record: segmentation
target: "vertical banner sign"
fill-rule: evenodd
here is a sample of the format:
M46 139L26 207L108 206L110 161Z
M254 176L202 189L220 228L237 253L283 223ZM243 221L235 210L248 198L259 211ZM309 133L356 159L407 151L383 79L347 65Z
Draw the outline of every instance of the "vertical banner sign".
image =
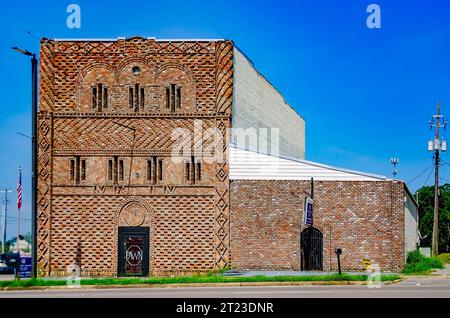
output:
M303 223L309 226L312 226L313 224L313 204L314 202L312 198L308 196L307 196L305 200L304 214L303 219Z

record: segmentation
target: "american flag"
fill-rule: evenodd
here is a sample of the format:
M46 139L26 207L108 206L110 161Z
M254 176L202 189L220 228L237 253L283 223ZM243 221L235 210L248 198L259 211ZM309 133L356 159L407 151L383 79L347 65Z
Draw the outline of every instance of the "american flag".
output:
M18 209L21 209L22 203L22 195L21 178L21 169L19 169L19 181L17 187L17 192L18 196L17 199L17 203Z

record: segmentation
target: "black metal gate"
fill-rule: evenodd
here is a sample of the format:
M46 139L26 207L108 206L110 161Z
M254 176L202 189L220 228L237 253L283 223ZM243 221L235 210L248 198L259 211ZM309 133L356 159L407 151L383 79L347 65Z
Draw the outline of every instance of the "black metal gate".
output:
M301 270L304 271L316 270L321 271L323 270L323 235L320 230L313 227L309 227L301 232Z

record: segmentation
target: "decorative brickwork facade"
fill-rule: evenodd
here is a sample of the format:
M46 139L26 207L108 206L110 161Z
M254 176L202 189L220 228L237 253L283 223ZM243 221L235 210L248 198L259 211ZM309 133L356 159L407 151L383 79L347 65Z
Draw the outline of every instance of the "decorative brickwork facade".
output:
M342 248L341 265L344 270L363 270L362 259L368 259L379 265L382 270L398 272L404 267L404 183L397 181L314 181L314 227L320 230L323 235L323 271L337 270L336 248ZM300 270L301 258L301 233L306 227L302 222L305 196L311 192L311 182L296 180L232 180L230 188L231 194L231 266L235 269L259 269Z
M231 123L231 113L233 81L233 43L228 41L160 41L135 37L113 41L55 41L45 39L41 41L40 80L40 101L38 117L38 263L40 275L64 275L69 265L79 265L84 275L118 275L118 227L147 227L150 231L150 274L212 270L229 265L229 218L228 141L215 146L215 154L198 152L193 140L190 145L195 162L190 167L195 176L187 172L187 158L177 161L172 160L171 152L175 142L171 135L178 127L194 135L194 122L201 119L203 130L214 127L226 135ZM225 161L219 162L203 160L220 152Z

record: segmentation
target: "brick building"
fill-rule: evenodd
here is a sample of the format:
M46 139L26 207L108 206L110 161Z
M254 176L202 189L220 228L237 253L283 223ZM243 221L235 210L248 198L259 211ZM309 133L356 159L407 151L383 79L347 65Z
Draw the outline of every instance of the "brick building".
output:
M345 270L363 270L362 259L368 259L385 271L399 271L403 268L407 251L416 249L417 237L417 203L403 182L381 176L327 166L300 159L269 156L232 147L230 160L231 262L233 268L248 269L313 270L337 270L336 248L342 248L341 265ZM303 221L305 200L308 195L313 195L314 203L313 226L306 226Z
M281 95L254 67L250 60L228 40L161 40L135 37L130 39L104 40L42 40L40 55L40 96L38 118L38 266L41 275L64 275L69 265L79 265L84 275L140 275L206 271L227 266L238 269L254 268L300 269L303 206L310 178L314 176L315 201L314 226L322 247L314 259L320 259L322 269L333 269L332 250L339 244L349 255L343 265L347 268L360 268L360 257L372 258L387 270L397 270L403 265L406 246L417 220L415 205L403 183L383 178L342 171L330 179L332 168L320 166L325 176L315 176L312 171L298 166L312 164L305 161L305 121L286 103ZM275 176L264 172L268 159L300 169L295 178L275 172ZM266 159L254 163L238 159L241 152ZM230 128L243 130L245 150L240 150L233 143L242 144L242 133L230 132ZM245 142L250 135L257 143ZM204 136L212 132L213 142Z

